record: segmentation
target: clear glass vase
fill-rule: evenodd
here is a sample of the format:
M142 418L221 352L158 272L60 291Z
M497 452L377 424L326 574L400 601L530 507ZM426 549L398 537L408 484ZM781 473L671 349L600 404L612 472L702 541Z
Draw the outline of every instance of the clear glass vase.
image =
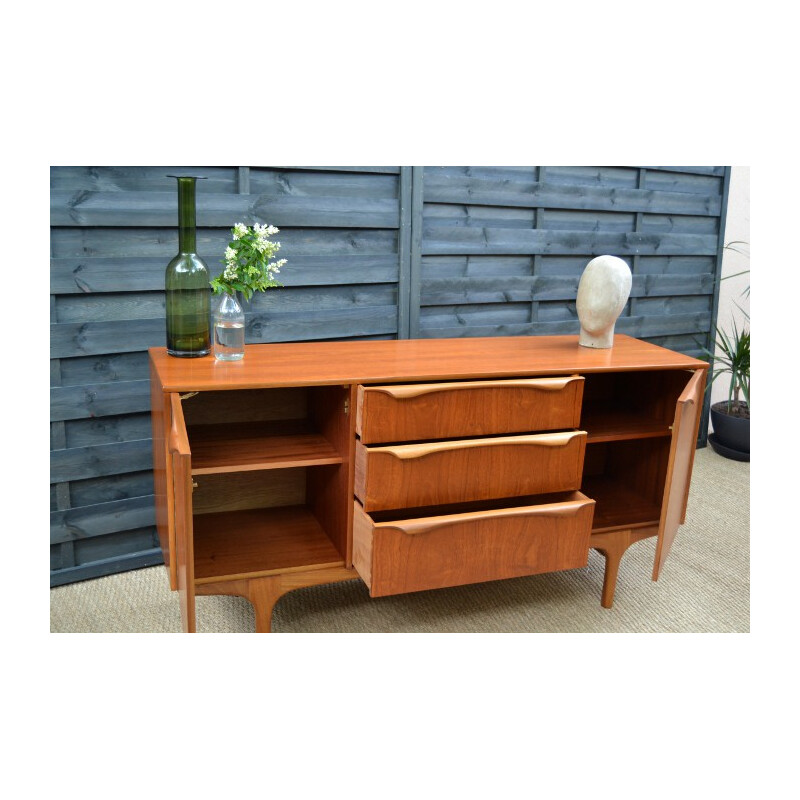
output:
M168 176L178 178L179 253L168 263L165 274L166 327L167 352L173 357L200 357L208 355L211 349L209 324L210 308L210 291L208 271L206 265L196 252L196 229L195 184L199 176Z
M225 293L222 297L214 315L214 355L217 360L226 361L233 361L240 360L244 357L245 337L245 319L243 309L236 296Z

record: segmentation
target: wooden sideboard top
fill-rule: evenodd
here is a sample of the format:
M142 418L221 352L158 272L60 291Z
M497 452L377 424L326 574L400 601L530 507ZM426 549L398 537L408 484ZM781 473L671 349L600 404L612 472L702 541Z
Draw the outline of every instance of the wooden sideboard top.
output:
M579 346L577 335L549 336L280 343L247 345L241 362L219 362L211 355L200 358L179 358L168 356L165 348L149 349L151 362L165 391L200 391L268 387L370 383L536 376L556 374L667 369L707 369L708 363L618 333L612 349L592 349Z

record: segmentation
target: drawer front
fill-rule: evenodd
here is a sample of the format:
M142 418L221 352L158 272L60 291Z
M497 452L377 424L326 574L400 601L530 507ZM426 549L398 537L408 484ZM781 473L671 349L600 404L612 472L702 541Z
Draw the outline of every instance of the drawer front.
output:
M579 492L572 492L564 501L533 506L376 523L356 500L354 514L354 566L369 587L371 596L376 597L583 567L587 564L594 502Z
M568 377L367 387L359 386L356 422L356 430L363 443L422 441L436 439L577 428L579 424L584 378Z
M408 508L574 490L580 489L586 438L585 431L568 432L378 447L368 447L357 441L355 471L355 493L367 511Z

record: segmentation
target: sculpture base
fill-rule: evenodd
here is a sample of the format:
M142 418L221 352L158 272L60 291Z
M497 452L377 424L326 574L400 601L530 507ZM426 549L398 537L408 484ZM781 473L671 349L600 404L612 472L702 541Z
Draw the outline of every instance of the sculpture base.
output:
M592 335L581 329L579 337L579 345L585 347L600 349L609 349L613 347L614 327L610 331L598 336Z

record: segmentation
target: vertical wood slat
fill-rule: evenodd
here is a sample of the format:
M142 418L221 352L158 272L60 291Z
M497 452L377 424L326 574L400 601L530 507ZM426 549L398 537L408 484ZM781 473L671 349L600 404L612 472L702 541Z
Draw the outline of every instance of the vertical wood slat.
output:
M646 178L646 169L641 167L638 171L637 188L644 189ZM643 220L643 212L636 212L635 217L634 232L638 233L641 232ZM632 258L631 269L633 277L637 275L639 271L640 261L640 257L637 253ZM630 302L630 316L636 316L635 311L638 305L638 301L633 297Z
M238 167L237 184L238 194L250 194L250 167Z
M410 249L409 312L409 338L418 338L420 330L420 307L422 274L422 264L421 259L423 228L423 182L424 166L414 166L412 172L411 237Z
M400 226L398 242L399 268L397 290L397 305L398 311L397 338L404 339L410 338L411 302L410 282L411 278L412 244L412 211L413 195L412 191L413 175L412 166L401 166L400 171L399 201L400 205Z
M65 449L67 445L66 440L66 423L62 421L51 422L51 449ZM74 545L72 541L59 543L59 569L68 569L75 566L75 556ZM56 486L56 507L59 512L71 509L71 499L69 482L58 482ZM61 359L52 359L51 364L51 384L57 386L61 385ZM50 319L51 323L57 322L57 309L55 296L51 295L50 302Z
M532 296L531 301L531 305L530 320L531 324L536 324L539 319L539 301ZM532 269L532 275L534 279L540 274L541 266L541 254L536 254L533 256ZM544 207L537 207L534 211L534 228L538 230L541 226ZM536 170L536 182L543 183L546 179L546 166L538 166Z

